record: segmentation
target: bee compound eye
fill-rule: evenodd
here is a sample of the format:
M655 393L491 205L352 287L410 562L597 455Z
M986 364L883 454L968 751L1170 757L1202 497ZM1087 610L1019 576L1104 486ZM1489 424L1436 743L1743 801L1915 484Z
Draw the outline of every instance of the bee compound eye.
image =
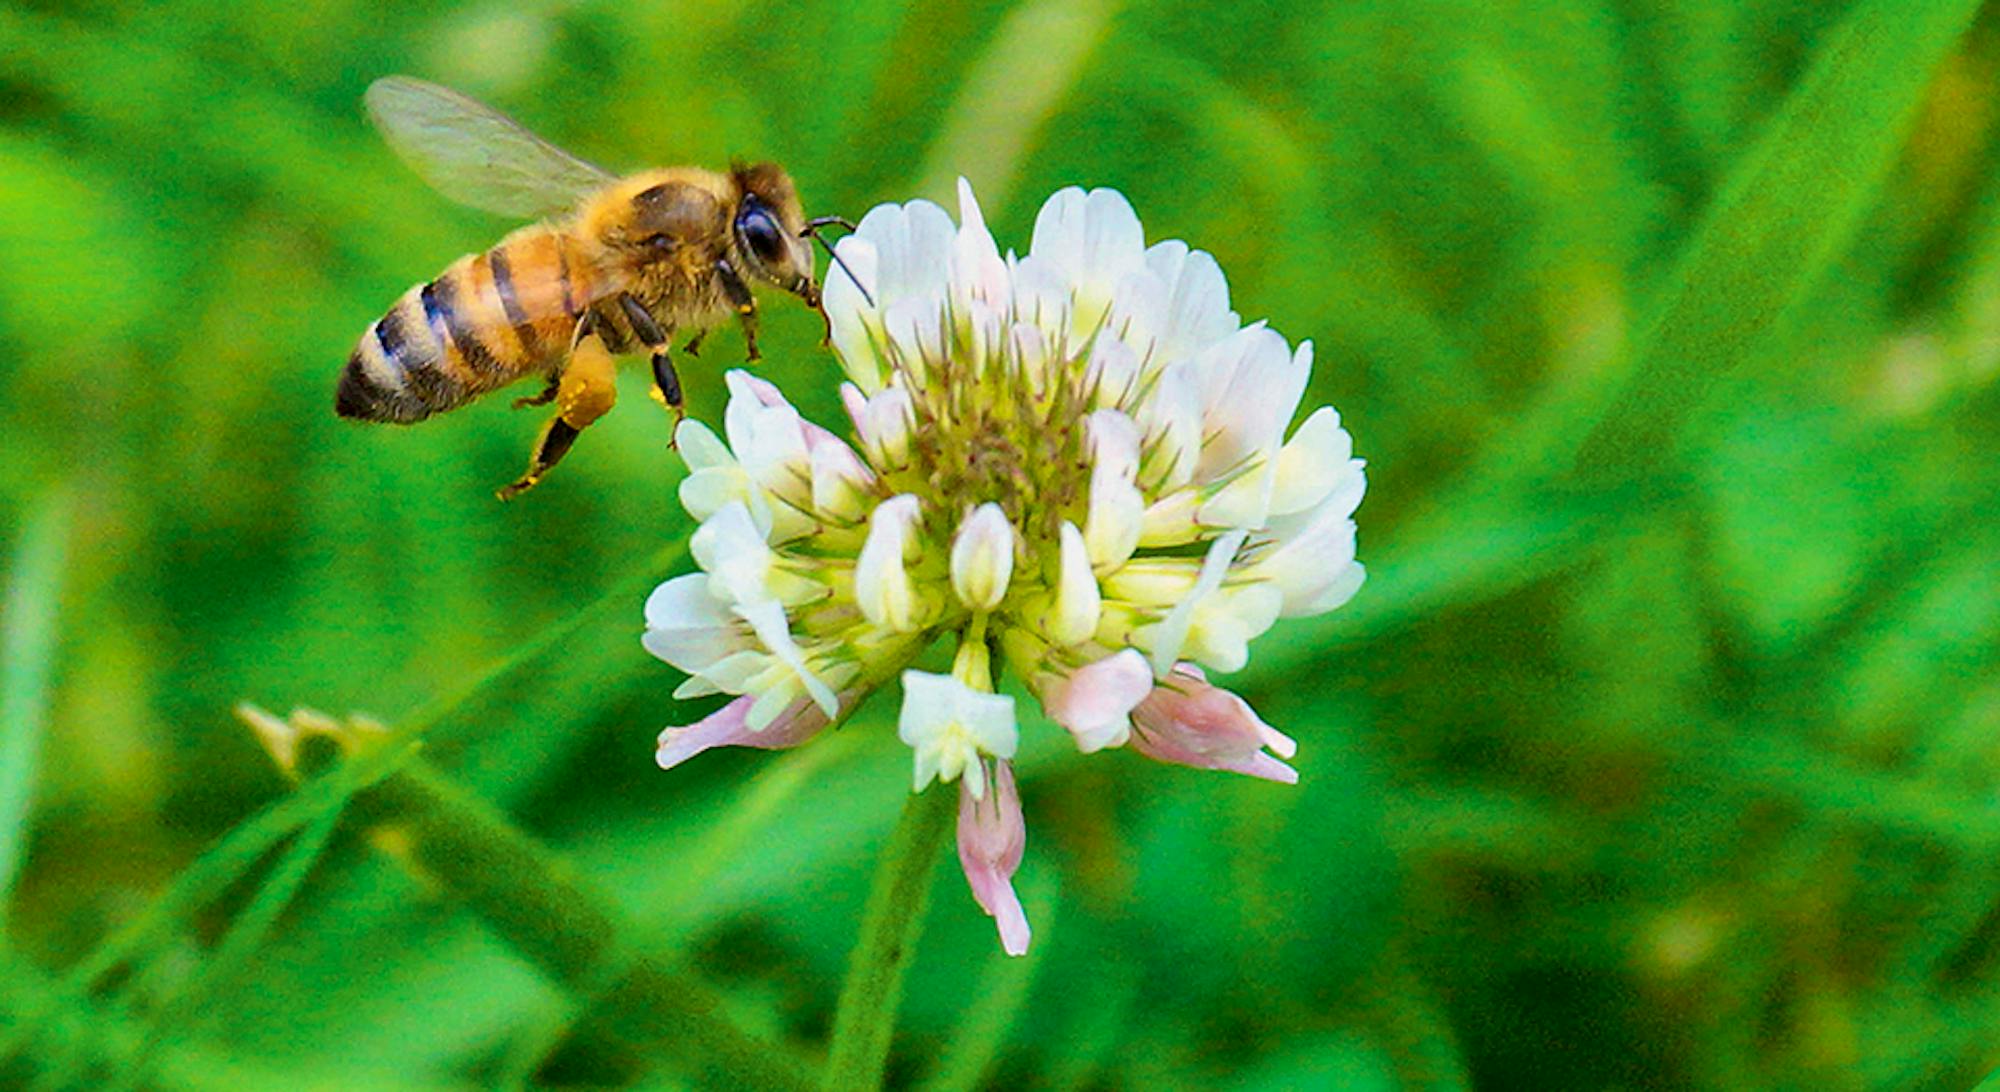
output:
M768 210L753 202L746 202L738 221L738 228L743 240L759 261L768 266L775 266L783 261L786 251L783 231Z

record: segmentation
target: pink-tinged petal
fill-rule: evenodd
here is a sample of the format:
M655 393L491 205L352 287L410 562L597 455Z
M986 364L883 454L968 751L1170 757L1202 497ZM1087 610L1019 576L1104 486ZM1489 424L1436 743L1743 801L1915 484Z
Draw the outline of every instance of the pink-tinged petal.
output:
M1072 733L1080 750L1087 753L1122 745L1130 737L1130 713L1153 691L1153 675L1145 656L1136 650L1127 648L1083 667L1041 689L1040 696L1046 715Z
M863 430L865 424L868 399L861 389L851 382L843 382L839 389L839 395L844 409L848 415L851 427L858 433Z
M761 730L751 731L745 723L756 698L746 694L727 704L709 716L691 725L667 728L659 737L656 759L661 769L668 769L708 749L724 746L742 746L763 749L783 749L801 745L831 723L825 711L809 698L802 698L789 706ZM851 695L841 695L840 702L843 707L851 703Z
M1004 951L1012 957L1027 953L1031 931L1010 879L1021 862L1025 846L1025 823L1009 761L995 760L991 779L994 790L976 798L971 791L969 778L962 780L958 832L958 852L973 897L987 914L995 918Z
M1133 710L1133 747L1156 760L1198 768L1224 770L1288 784L1298 781L1297 772L1277 756L1288 758L1296 753L1296 742L1262 721L1241 697L1208 683L1194 664L1182 663Z
M794 409L776 385L767 380L742 372L744 389L759 403L767 408ZM834 433L800 416L797 422L809 453L820 445L830 442L846 446Z

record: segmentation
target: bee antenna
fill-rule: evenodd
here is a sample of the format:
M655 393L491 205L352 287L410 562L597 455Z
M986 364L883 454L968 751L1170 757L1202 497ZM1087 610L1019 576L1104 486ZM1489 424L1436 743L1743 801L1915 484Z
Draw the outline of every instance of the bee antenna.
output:
M855 225L844 217L834 216L825 216L808 221L800 235L817 242L826 252L833 263L838 266L861 293L871 309L877 306L866 286L861 283L835 249L824 238L822 232L828 227L839 226L851 233L857 230Z

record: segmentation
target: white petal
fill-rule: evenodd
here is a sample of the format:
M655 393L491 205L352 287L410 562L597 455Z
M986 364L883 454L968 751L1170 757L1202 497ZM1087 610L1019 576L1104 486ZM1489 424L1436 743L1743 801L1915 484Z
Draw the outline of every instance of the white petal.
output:
M691 539L690 550L696 561L709 575L709 590L717 598L736 603L746 603L778 598L770 582L774 554L753 522L746 506L740 501L731 501L697 529Z
M969 182L961 177L958 181L960 225L954 240L951 275L953 301L962 307L978 302L998 310L1008 304L1011 288L1007 268L986 226Z
M983 793L983 770L978 769L980 755L1012 759L1019 741L1011 697L973 690L954 676L907 670L902 675L904 697L899 715L898 736L915 751L914 789L921 790L933 776L949 782L962 774L981 782L966 786L977 797Z
M1169 366L1154 380L1147 398L1138 408L1137 420L1143 432L1146 463L1143 469L1143 481L1158 492L1171 492L1191 482L1201 454L1203 419L1197 372L1191 363L1182 362Z
M759 639L776 659L790 669L806 692L829 718L838 715L838 701L832 689L812 672L804 661L803 654L789 633L786 615L776 602L736 605L735 612L752 626ZM770 719L752 716L754 728L761 729Z
M1123 563L1137 546L1145 507L1144 495L1134 483L1140 452L1140 433L1132 420L1120 411L1107 409L1093 412L1086 419L1092 469L1084 530L1085 543L1094 567L1103 573Z
M873 465L884 470L899 468L908 462L910 432L914 425L914 406L910 393L900 385L892 385L881 390L861 404L856 422L857 437Z
M1221 585L1236 554L1247 537L1247 532L1237 530L1223 535L1214 542L1204 559L1200 573L1191 592L1177 604L1150 634L1151 648L1149 655L1156 678L1164 678L1179 658L1197 607Z
M1192 488L1183 488L1157 500L1146 509L1143 519L1140 546L1159 547L1185 544L1200 537L1201 528L1195 519L1200 503L1200 493Z
M1129 481L1136 475L1141 449L1141 433L1138 426L1127 414L1115 409L1104 409L1091 412L1083 422L1094 467L1105 470Z
M747 646L747 635L734 617L708 591L706 575L690 574L663 583L649 595L645 605L646 628L641 645L655 656L692 675L700 673L714 663Z
M1093 468L1084 533L1087 551L1094 566L1099 572L1107 572L1124 563L1136 547L1142 530L1145 504L1141 491L1128 479L1101 464Z
M685 418L679 424L674 432L676 448L691 472L698 472L711 467L735 467L736 460L730 451L706 425L692 418Z
M1281 613L1282 597L1278 589L1269 584L1258 583L1245 586L1220 589L1200 602L1194 611L1181 654L1225 672L1239 671L1248 661L1248 642L1267 631Z
M914 495L903 494L878 504L869 519L869 529L855 568L855 594L858 607L870 623L901 633L918 629L916 592L904 565L911 545L912 529L919 514L919 501Z
M1050 639L1060 646L1075 645L1090 637L1097 629L1101 615L1102 595L1091 565L1083 535L1071 521L1064 520L1059 529L1060 555L1060 577L1048 626Z
M795 409L776 394L776 389L739 369L730 369L724 376L732 395L725 411L725 425L732 449L749 474L764 488L780 491L784 483L781 472L802 467L807 456L807 443L802 419ZM770 404L761 386L777 399L776 404Z
M1208 528L1263 528L1267 523L1277 468L1261 454L1246 468L1200 507L1197 513L1197 521Z
M925 298L933 312L944 297L956 229L945 210L925 200L902 205L879 205L864 216L855 233L840 241L835 251L867 286L875 304L871 307L858 288L836 269L829 276L823 301L834 342L849 375L867 394L879 390L887 375L880 353L888 328L884 318L895 314L899 302L907 315L912 297Z
M965 606L976 611L989 611L998 606L1005 595L1012 575L1016 535L1003 510L996 503L986 502L975 509L961 524L955 536L950 553L950 575L954 591Z
M753 682L767 671L773 659L767 650L759 648L745 648L711 664L698 675L692 677L674 692L674 696L681 699L720 692L739 694L747 692Z
M1134 401L1141 385L1139 355L1127 344L1116 336L1102 335L1093 343L1086 367L1086 381L1094 388L1095 398L1092 408L1125 408Z
M678 495L684 509L697 521L707 521L731 501L747 502L751 494L749 478L732 462L729 466L715 466L696 471L683 479L678 488Z
M821 513L849 521L859 521L868 513L876 479L856 453L844 442L834 440L816 445L810 451L810 470L813 507Z
M920 385L928 376L928 362L944 358L947 327L943 288L932 294L904 296L886 305L881 319L889 363L913 373Z
M1243 466L1250 459L1278 450L1282 435L1309 378L1312 356L1310 343L1303 343L1295 354L1278 334L1261 325L1252 326L1210 347L1196 362L1202 397L1204 443L1195 476L1204 483Z
M1211 254L1191 250L1179 240L1168 240L1150 247L1145 254L1146 266L1168 286L1167 319L1154 345L1155 356L1163 362L1185 358L1233 333L1241 324L1237 314L1229 309L1227 281Z
M879 280L879 253L874 242L853 235L840 240L833 250L840 260L830 269L823 289L822 304L827 317L831 341L846 373L865 391L871 392L880 388L886 370L875 345L880 333L879 317L866 301L859 285L867 285L872 295Z
M1191 558L1149 558L1133 561L1104 577L1102 581L1104 595L1110 600L1140 608L1149 613L1165 613L1192 593L1201 572L1201 561Z
M879 249L879 284L873 288L879 307L905 296L935 294L944 287L957 230L946 210L930 201L914 200L902 206L880 205L870 211L857 227L856 236L873 241Z
M1072 186L1051 196L1038 215L1030 250L1031 256L1055 267L1070 285L1074 304L1073 329L1080 337L1088 335L1106 315L1113 293L1126 274L1144 261L1144 232L1128 201L1117 190L1099 189L1087 193Z
M1302 617L1325 613L1338 608L1353 598L1365 581L1365 568L1357 562L1345 566L1317 597L1299 604L1295 608L1288 610L1285 617Z
M698 572L669 579L658 586L649 595L643 607L646 628L661 629L689 625L710 627L729 623L730 617L725 605L708 594L706 577Z
M1330 406L1321 406L1297 429L1281 450L1277 459L1274 487L1270 501L1270 516L1288 515L1315 507L1351 476L1359 472L1358 464L1352 458L1352 442L1347 432L1341 427L1338 413Z
M1040 331L1050 344L1065 344L1071 328L1071 289L1062 272L1048 262L1031 256L1010 262L1012 289L1011 312L1017 322L1030 324Z

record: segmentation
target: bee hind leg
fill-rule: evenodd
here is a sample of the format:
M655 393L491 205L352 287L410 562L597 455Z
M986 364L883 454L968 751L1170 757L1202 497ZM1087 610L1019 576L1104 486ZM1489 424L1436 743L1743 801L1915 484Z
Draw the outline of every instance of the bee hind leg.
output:
M552 377L547 382L543 389L535 395L516 398L511 404L513 409L521 409L530 407L546 405L554 401L558 395L560 387L560 378Z
M545 474L569 451L580 431L558 416L551 419L541 433L528 469L521 477L497 491L497 498L503 501L510 500L538 484Z
M566 455L581 432L610 409L616 400L615 363L600 337L593 332L579 338L556 387L559 412L544 428L538 439L527 470L519 479L497 491L500 500L508 500L535 486L550 469Z

